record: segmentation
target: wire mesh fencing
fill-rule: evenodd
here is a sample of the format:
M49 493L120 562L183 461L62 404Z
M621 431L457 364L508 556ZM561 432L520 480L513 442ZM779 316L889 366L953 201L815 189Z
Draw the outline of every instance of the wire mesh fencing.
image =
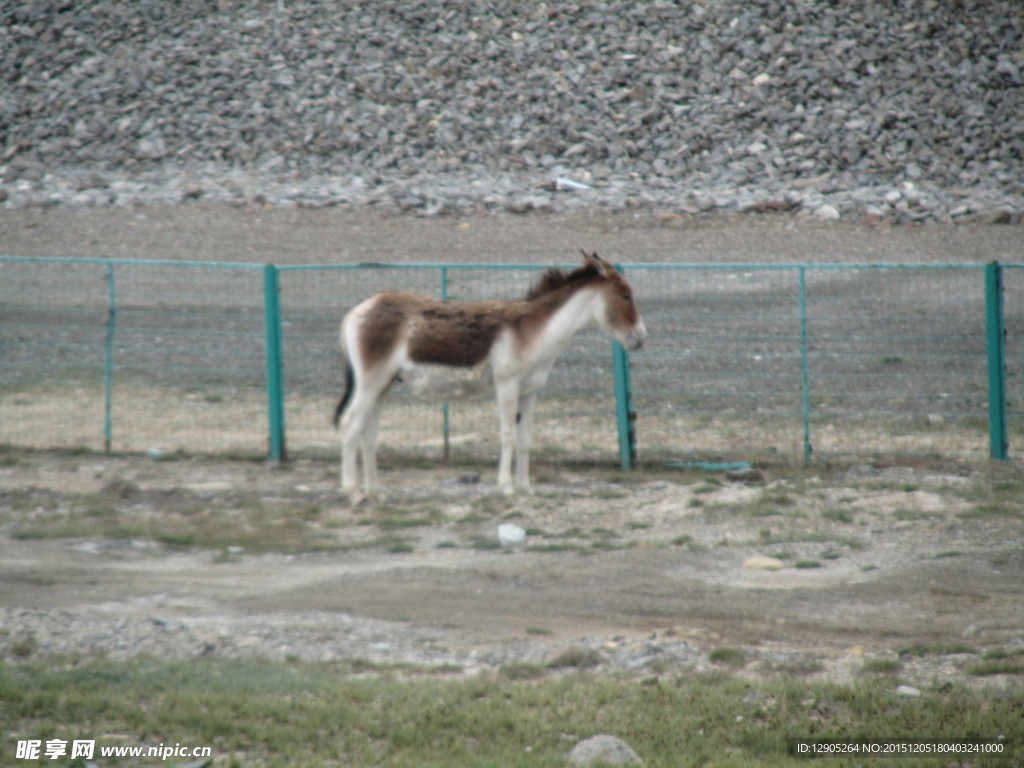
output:
M991 268L980 265L762 265L631 264L623 266L650 333L644 350L629 356L628 375L640 461L756 460L895 454L977 459L993 454L994 423L1003 412L1003 441L1012 457L1024 451L1024 409L1020 389L1024 348L1024 273L1007 266L999 295L1002 357L993 363ZM329 420L344 384L337 332L344 312L378 291L399 290L458 300L522 297L546 267L520 264L278 266L90 259L0 258L0 443L39 448L268 455L275 441L274 398L279 398L280 437L291 456L334 456L338 442ZM606 335L594 329L581 334L560 360L537 404L534 447L542 459L619 462L623 429L613 379L613 348ZM446 404L416 400L398 385L385 406L380 440L385 455L497 459L497 415L490 399ZM270 382L279 373L280 392Z
M0 265L3 286L0 307L0 419L3 442L35 448L82 448L155 453L193 452L254 453L265 449L264 329L260 274L256 269L193 263L100 260L7 261Z
M988 455L990 446L989 369L984 268L979 266L843 265L738 265L734 266L662 265L630 268L627 273L641 299L651 336L650 349L631 360L643 456L761 459L771 457L900 454L979 458ZM1019 340L1008 351L1010 443L1020 441ZM1006 305L1020 307L1019 289L1015 285ZM1019 327L1019 312L1008 311L1007 324Z

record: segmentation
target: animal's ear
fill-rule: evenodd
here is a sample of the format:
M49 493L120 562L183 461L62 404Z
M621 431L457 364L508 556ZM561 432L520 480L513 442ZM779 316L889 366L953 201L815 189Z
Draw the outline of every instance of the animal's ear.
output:
M612 265L600 257L596 252L588 253L583 250L584 264L595 269L601 277L606 277L615 269Z

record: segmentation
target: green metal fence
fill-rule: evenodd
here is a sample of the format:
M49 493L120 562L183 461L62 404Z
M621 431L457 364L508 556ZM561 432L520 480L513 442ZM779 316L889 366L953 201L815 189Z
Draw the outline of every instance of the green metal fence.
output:
M812 461L814 457L901 454L972 458L1021 455L1022 274L1017 265L631 264L621 267L633 286L651 336L643 352L630 356L597 331L584 332L559 363L538 404L536 446L542 456L623 463L758 460ZM334 455L337 440L328 419L343 382L336 330L345 310L380 290L409 290L457 300L521 296L545 266L440 264L287 266L114 259L31 259L0 256L0 444L161 453L176 451L270 456ZM397 387L385 411L381 440L386 452L437 457L497 457L496 418L490 401L444 405L416 402Z
M1004 458L1020 451L1020 286L1003 276L1020 276L1019 270L995 265L688 265L631 265L625 272L633 284L652 333L650 349L631 358L642 457L685 452L695 457L732 458L843 456L894 454Z

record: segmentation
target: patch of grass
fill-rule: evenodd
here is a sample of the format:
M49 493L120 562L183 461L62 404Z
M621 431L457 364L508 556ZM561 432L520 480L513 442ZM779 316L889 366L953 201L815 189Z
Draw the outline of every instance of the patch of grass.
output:
M894 675L899 673L903 668L903 664L899 660L882 658L868 661L861 667L860 671L862 674L885 675Z
M602 661L601 655L597 650L583 646L571 646L563 651L550 661L548 665L552 669L565 668L590 668L598 666Z
M814 569L823 567L822 563L817 560L799 560L794 563L794 567L800 569Z
M212 746L216 765L323 768L344 765L390 768L464 768L491 765L525 768L565 766L566 754L575 741L600 732L623 735L651 768L717 765L739 768L796 768L808 762L788 754L788 739L799 737L836 738L853 734L860 738L963 738L965 734L1019 734L1020 698L954 685L915 699L897 698L890 680L869 678L845 685L779 676L756 682L761 702L773 702L750 713L751 682L725 673L664 678L642 686L634 679L578 674L538 675L536 666L519 664L467 678L450 676L459 670L353 661L324 664L194 658L182 661L93 659L31 661L0 665L0 700L4 700L4 729L16 738L97 738L97 748L119 744L193 743ZM127 758L117 762L129 768L150 764ZM855 761L834 760L835 768L851 768ZM947 760L913 763L938 768Z
M967 520L986 520L996 518L1018 518L1022 516L1022 508L1019 501L1003 500L997 500L977 505L970 509L960 513L959 518Z
M1016 658L992 659L984 660L967 668L967 673L974 676L1011 675L1024 675L1024 657L1018 657Z
M965 644L931 645L923 645L917 644L899 650L897 654L901 657L922 657L930 655L946 655L969 654L976 654L977 650L972 647Z
M579 527L574 526L558 533L553 535L554 537L563 538L581 538L585 536L583 530Z
M919 521L932 519L935 515L934 513L916 510L898 509L892 513L893 519L899 521Z
M435 524L436 520L425 517L396 517L388 517L377 521L376 524L379 529L383 531L390 531L416 527L429 526Z
M770 545L804 543L828 543L836 539L824 531L812 530L792 530L787 533L777 533L766 527L759 530L758 537L758 545Z
M1024 482L1014 479L994 480L987 485L975 484L965 496L968 501L976 502L973 507L960 513L959 518L971 520L984 520L996 518L1024 518Z
M848 510L834 509L829 509L822 512L822 517L827 520L847 524L853 523L854 518L853 513Z
M1000 660L1018 657L1024 659L1024 649L1016 650L992 649L984 653L983 658L987 660L997 659Z
M715 649L709 653L709 660L713 663L735 668L743 667L747 661L746 653L742 649L729 647L724 647Z
M328 551L342 548L335 536L319 525L320 509L307 503L266 503L255 497L231 500L226 503L203 505L190 501L155 514L144 505L118 504L100 495L79 497L66 505L57 505L50 509L26 509L12 521L10 536L20 539L74 538L152 540L177 549L194 547L218 550L231 546L240 546L251 553Z
M606 539L600 539L591 542L590 549L597 551L618 551L632 548L637 545L634 543L621 543Z
M823 671L825 667L821 660L810 658L800 658L776 662L767 662L760 665L759 670L766 672L770 672L781 676L800 677L814 675Z
M583 545L566 542L551 542L547 543L531 545L529 548L531 552L553 553L562 552L582 552L586 549Z
M492 517L479 512L470 512L457 520L456 522L463 524L467 524L480 523L489 521Z
M720 489L722 485L720 481L712 479L698 485L692 489L692 493L696 495L710 494Z
M604 500L612 500L628 498L630 496L630 492L624 489L611 487L602 487L595 490L592 494L592 498Z
M26 659L33 655L38 648L38 641L33 637L28 637L16 641L10 645L9 650L10 655L16 659Z
M499 676L507 680L533 680L544 677L547 673L544 667L540 665L522 662L503 665L499 670Z

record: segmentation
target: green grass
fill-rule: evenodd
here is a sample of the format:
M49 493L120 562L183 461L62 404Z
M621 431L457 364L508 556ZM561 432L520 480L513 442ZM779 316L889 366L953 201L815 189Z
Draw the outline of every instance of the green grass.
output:
M800 569L814 569L823 567L821 562L817 560L799 560L794 563L794 567Z
M79 497L51 507L39 509L31 515L0 513L0 523L11 522L10 538L25 540L59 538L142 539L157 541L173 548L201 547L215 549L237 546L250 553L327 551L342 549L335 534L318 523L323 511L317 505L265 502L257 498L237 499L228 506L192 504L153 515L132 505L113 503L102 495ZM411 525L421 524L418 519L393 518Z
M198 659L184 661L68 659L0 665L0 701L4 702L5 751L20 739L97 739L97 746L174 744L211 746L216 767L381 766L385 768L564 767L568 751L577 741L601 732L627 739L650 768L692 768L714 765L735 768L770 768L808 765L807 761L788 755L789 738L990 738L1002 734L1021 749L1024 697L1017 691L1005 695L948 684L925 689L919 698L898 697L891 677L871 677L841 686L780 675L761 681L742 680L725 672L641 681L632 678L596 677L588 672L553 671L522 663L466 679L449 667L426 667ZM871 759L871 768L906 768L906 760ZM852 768L858 760L828 759L829 768ZM948 760L915 761L914 766L947 766ZM149 764L123 757L118 767ZM1009 761L969 762L1008 768ZM45 760L17 762L25 767L51 764Z
M728 647L724 647L713 650L709 654L709 660L714 663L736 668L743 667L747 661L746 653L741 649Z
M853 522L854 518L853 512L849 510L831 509L827 509L822 512L822 517L827 520L840 523L849 524Z
M1002 675L1024 675L1024 650L1008 650L994 649L985 653L981 662L968 668L968 674L979 676Z
M862 667L860 671L864 674L885 675L895 675L901 671L903 667L902 663L895 659L883 659L876 659L866 662Z

